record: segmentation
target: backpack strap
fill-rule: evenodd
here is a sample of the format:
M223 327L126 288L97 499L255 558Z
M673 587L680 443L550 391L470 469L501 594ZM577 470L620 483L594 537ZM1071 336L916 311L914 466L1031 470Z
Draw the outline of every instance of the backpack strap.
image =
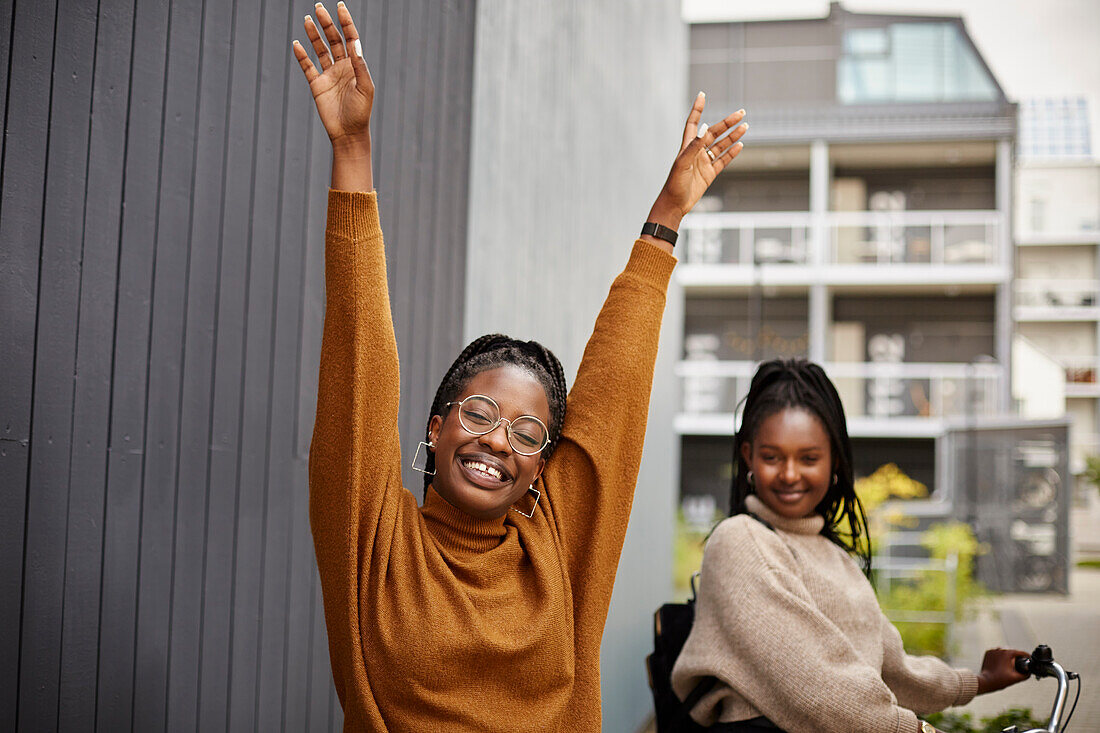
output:
M677 726L690 718L690 713L703 696L707 694L718 682L717 677L709 676L699 681L682 702L675 720ZM750 512L745 513L772 531L776 531L772 524L755 514ZM700 573L692 574L691 581L692 598L691 603L693 607L696 600L696 591L695 582Z

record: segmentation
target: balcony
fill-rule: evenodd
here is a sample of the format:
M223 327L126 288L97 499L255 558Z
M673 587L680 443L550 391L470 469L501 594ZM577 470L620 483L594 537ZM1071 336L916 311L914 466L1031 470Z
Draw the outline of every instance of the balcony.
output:
M803 285L816 284L866 286L973 285L994 286L1011 280L1011 272L1002 245L1005 216L997 211L862 211L854 212L828 212L819 216L809 212L701 213L689 215L681 226L686 235L685 262L678 271L680 282L688 287L745 287L755 285Z
M1015 281L1016 298L1015 317L1016 321L1100 321L1100 280L1090 279L1053 279L1026 278Z
M944 421L969 417L990 417L998 414L998 398L1006 371L998 364L834 362L823 365L836 386L845 408L850 434L855 437L934 437L942 432ZM682 412L675 418L674 429L681 434L732 435L736 410L747 393L757 363L749 361L686 360L678 363L676 371L682 386Z
M1093 355L1083 356L1056 356L1052 358L1065 369L1066 377L1066 397L1100 397L1100 357Z

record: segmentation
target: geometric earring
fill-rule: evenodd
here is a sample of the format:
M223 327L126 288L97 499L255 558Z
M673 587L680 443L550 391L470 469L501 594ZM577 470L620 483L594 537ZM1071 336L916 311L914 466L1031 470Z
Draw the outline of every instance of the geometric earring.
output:
M412 462L411 467L415 470L428 475L435 475L435 471L429 471L424 468L419 467L417 464L420 454L421 448L435 449L435 445L434 442L425 443L424 441L420 441ZM426 450L423 464L426 468L428 457L428 453Z
M527 518L531 518L533 515L541 497L541 492L533 488L533 483L528 490L528 494L534 494L534 500L533 504L528 512L522 510L512 506L513 510Z

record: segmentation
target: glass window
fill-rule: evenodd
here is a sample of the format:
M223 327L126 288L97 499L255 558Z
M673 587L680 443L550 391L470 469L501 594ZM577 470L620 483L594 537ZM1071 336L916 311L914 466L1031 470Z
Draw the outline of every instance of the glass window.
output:
M883 28L856 28L845 31L843 45L844 55L838 62L838 98L843 103L982 101L996 99L996 87L975 53L954 23L918 23L894 23Z

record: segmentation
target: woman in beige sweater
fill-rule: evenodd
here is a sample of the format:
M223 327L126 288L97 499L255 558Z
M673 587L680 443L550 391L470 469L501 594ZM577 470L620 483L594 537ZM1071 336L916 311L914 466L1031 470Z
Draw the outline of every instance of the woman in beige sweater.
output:
M906 655L897 629L883 616L868 578L871 560L865 515L853 487L851 448L839 395L820 367L806 361L772 361L761 365L752 381L733 448L737 466L731 497L731 516L716 527L705 549L695 624L672 673L673 688L683 700L704 678L718 679L692 710L693 719L716 730L857 733L923 733L936 730L916 716L969 702L977 694L997 690L1027 678L1014 670L1013 661L1027 652L1001 649L987 650L980 674L950 667L935 657Z
M541 345L495 336L481 337L464 350L444 378L430 409L417 466L429 474L422 507L403 486L398 429L399 366L387 291L386 259L371 170L370 118L374 89L351 16L341 3L336 22L321 5L305 25L320 71L300 43L293 46L334 149L326 235L326 302L315 431L310 451L310 516L322 588L332 668L348 731L599 731L600 721L599 645L637 478L665 292L675 260L671 241L682 217L741 148L738 112L709 129L698 124L705 100L696 98L670 175L653 205L647 224L601 310L568 399L560 363Z

